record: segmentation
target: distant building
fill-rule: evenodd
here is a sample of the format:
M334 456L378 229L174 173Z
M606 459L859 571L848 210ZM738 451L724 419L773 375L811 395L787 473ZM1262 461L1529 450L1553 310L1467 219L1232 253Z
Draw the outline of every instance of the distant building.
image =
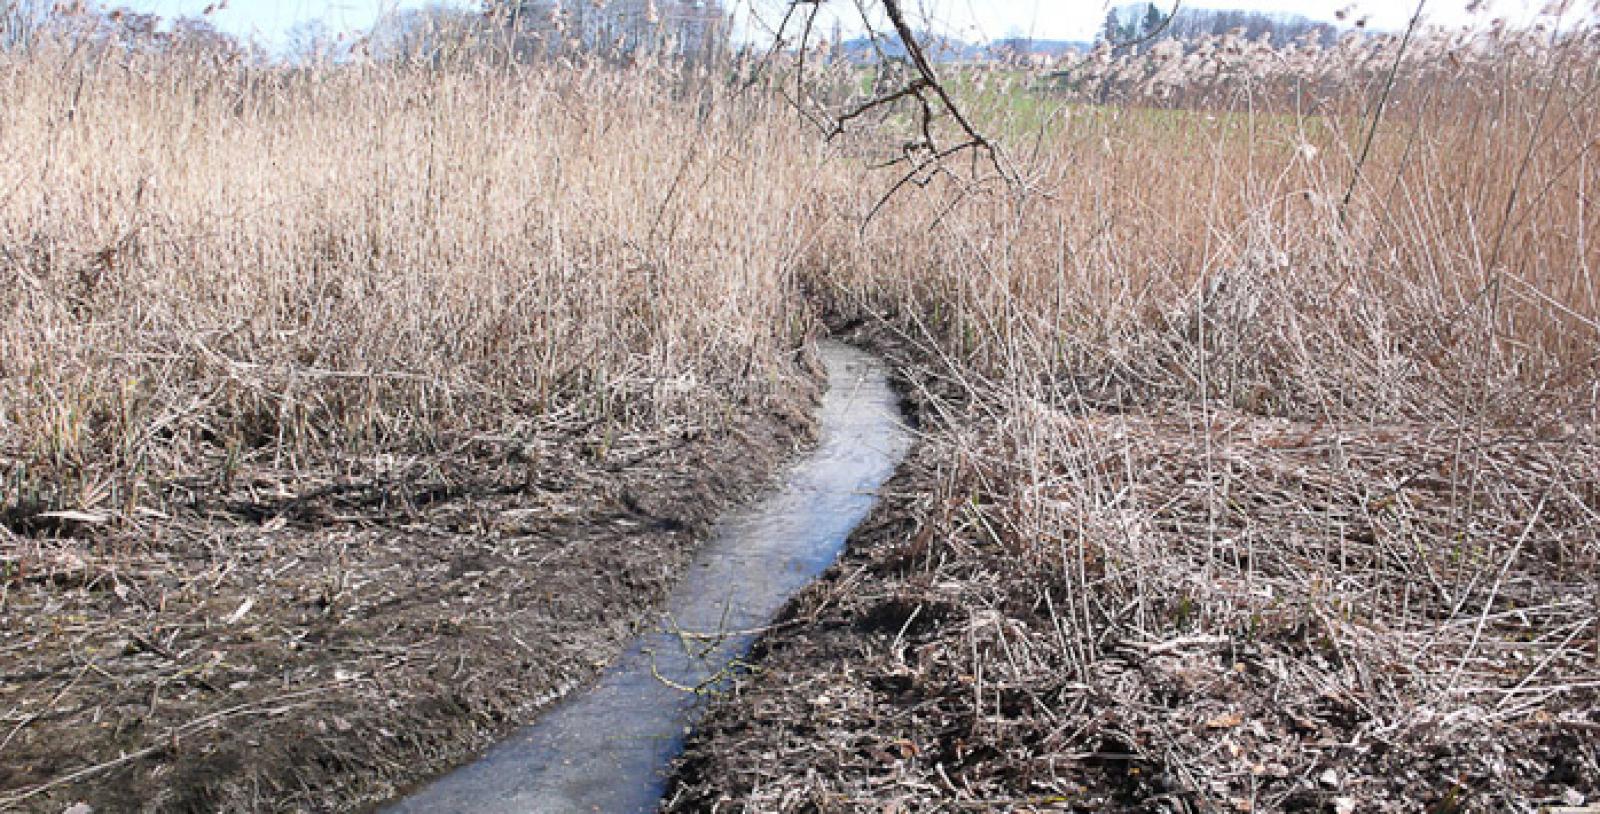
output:
M1003 63L1038 68L1049 68L1068 55L1086 51L1091 47L1089 43L1075 41L1010 37L994 41L987 47L987 59Z

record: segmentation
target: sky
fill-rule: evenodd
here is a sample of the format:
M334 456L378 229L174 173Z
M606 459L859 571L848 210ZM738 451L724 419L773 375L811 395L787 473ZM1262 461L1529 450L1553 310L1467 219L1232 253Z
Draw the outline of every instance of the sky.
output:
M1127 0L904 0L910 15L931 22L930 30L972 41L984 41L1014 34L1040 39L1092 40L1108 9ZM318 19L333 33L365 31L383 14L424 5L423 0L230 0L210 17L216 25L234 35L253 37L270 47L282 46L295 24ZM1367 15L1373 28L1402 30L1415 7L1413 0L1184 0L1184 8L1229 8L1299 14L1313 19L1331 21L1341 8L1353 9L1350 19ZM105 6L119 5L169 18L197 14L219 0L106 0ZM1488 14L1470 18L1465 11L1466 0L1426 0L1425 18L1435 24L1452 27L1489 19ZM1543 0L1490 0L1491 14L1506 16L1513 24L1530 22ZM738 15L747 17L753 8L758 17L776 20L781 14L784 0L723 0ZM829 0L823 5L841 16L846 36L855 33L853 0ZM457 0L443 4L475 8L476 3ZM1155 0L1167 8L1173 0ZM831 31L831 23L823 22L823 31Z

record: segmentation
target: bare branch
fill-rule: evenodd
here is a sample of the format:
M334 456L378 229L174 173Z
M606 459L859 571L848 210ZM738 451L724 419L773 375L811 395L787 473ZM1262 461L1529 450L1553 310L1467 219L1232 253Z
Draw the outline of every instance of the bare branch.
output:
M828 136L830 140L844 132L847 123L869 112L874 109L917 94L928 86L925 80L918 78L905 87L890 93L872 99L836 117L834 129Z

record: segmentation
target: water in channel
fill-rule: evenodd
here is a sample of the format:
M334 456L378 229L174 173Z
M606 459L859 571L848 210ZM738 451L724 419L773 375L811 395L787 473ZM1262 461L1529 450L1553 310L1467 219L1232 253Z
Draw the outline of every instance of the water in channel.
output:
M445 776L386 810L399 813L490 812L509 814L629 813L653 811L663 794L667 764L677 754L702 701L689 689L716 682L753 643L755 629L767 624L788 599L835 560L848 534L868 514L879 488L907 452L911 442L881 360L849 346L825 340L818 349L827 369L828 387L819 413L820 443L791 467L775 491L723 518L667 603L661 624L635 641L592 687L579 691L477 760Z

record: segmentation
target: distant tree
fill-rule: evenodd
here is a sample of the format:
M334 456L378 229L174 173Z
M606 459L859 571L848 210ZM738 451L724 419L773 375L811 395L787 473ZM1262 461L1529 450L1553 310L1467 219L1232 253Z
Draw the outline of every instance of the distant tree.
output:
M168 22L158 15L134 11L124 7L104 9L89 3L57 3L36 19L30 37L46 36L72 42L92 53L121 53L129 55L162 55L230 62L252 55L251 49L215 26L206 17L186 16Z
M1337 41L1338 29L1332 24L1314 21L1300 15L1274 14L1253 11L1220 9L1181 9L1169 17L1159 6L1149 3L1117 6L1108 12L1101 30L1101 39L1114 45L1129 43L1143 38L1191 41L1208 36L1220 36L1236 31L1249 39L1268 37L1275 42L1284 43L1308 37L1325 45ZM1140 43L1141 49L1153 46L1153 42Z
M311 18L295 23L287 32L287 57L295 63L310 64L331 60L335 56L338 43L326 24L319 18Z
M367 39L368 52L379 59L428 64L437 67L447 63L477 55L486 47L489 25L482 14L443 5L432 5L387 15L375 26Z
M487 0L483 15L503 33L501 48L518 60L575 53L586 53L614 59L629 59L643 52L695 61L719 58L727 52L729 44L728 18L721 0L610 0L603 4L582 1L562 3L555 0Z
M1126 53L1140 37L1142 32L1140 11L1134 6L1124 6L1110 9L1103 24L1101 35L1103 41L1114 47L1114 53L1119 54Z
M44 27L54 4L51 0L0 0L0 50L25 49L32 46L38 35Z
M1164 38L1169 20L1169 16L1165 13L1154 3L1148 3L1140 21L1137 39L1136 50L1142 53L1150 50L1158 40Z
M1140 35L1144 37L1154 37L1161 31L1167 22L1168 18L1153 2L1147 5L1141 28Z
M205 57L222 61L231 61L245 57L248 51L236 38L219 29L209 20L203 17L187 16L175 20L170 30L163 35L164 47L168 52L197 57Z
M1122 23L1120 22L1118 10L1115 8L1108 10L1100 32L1101 40L1114 46L1125 39L1122 35Z
M1337 41L1338 29L1331 24L1314 21L1299 15L1275 14L1237 10L1183 9L1173 16L1163 36L1189 41L1206 36L1220 36L1236 30L1251 40L1269 36L1273 42L1284 43L1307 37L1327 45Z
M90 12L81 12L82 22L111 44L134 50L158 50L161 46L161 17L155 14L138 12L120 6L98 16Z

